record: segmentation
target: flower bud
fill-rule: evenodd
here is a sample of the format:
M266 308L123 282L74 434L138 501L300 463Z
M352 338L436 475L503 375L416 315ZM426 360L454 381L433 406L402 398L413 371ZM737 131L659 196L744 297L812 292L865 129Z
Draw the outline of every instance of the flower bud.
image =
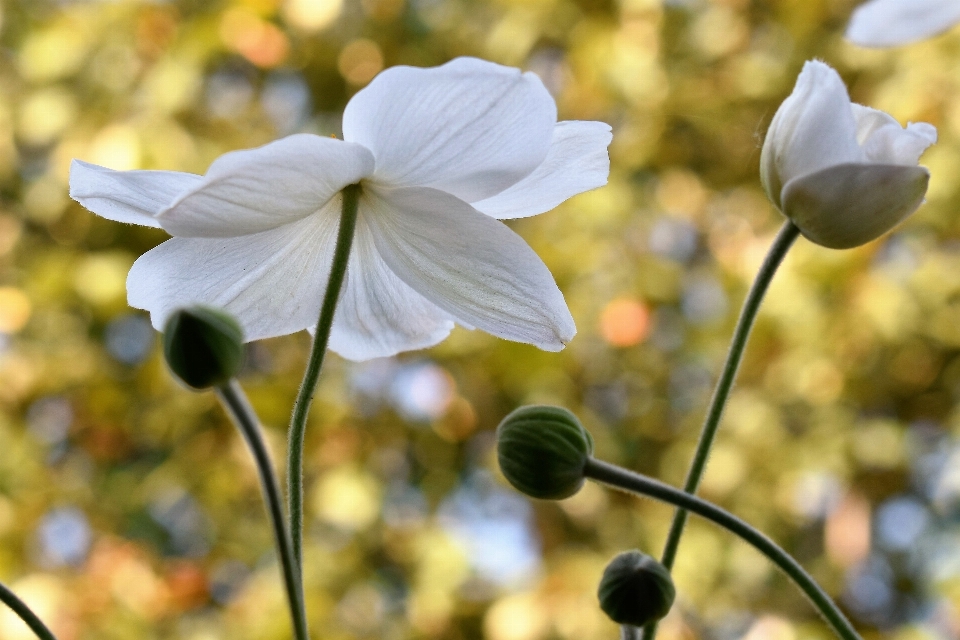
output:
M189 386L198 389L205 389L225 383L237 374L242 364L243 356L243 334L239 325L230 315L201 305L175 311L166 322L164 334L164 355L172 372Z
M502 471L510 483L518 490L532 497L543 499L562 499L574 495L584 484L584 468L593 451L593 439L572 412L559 407L543 406L525 406L517 409L504 418L497 430L498 461Z
M856 247L878 238L912 214L924 201L930 175L927 169L918 165L921 154L938 139L936 129L928 123L910 123L904 128L889 114L850 102L844 83L837 72L822 62L812 61L806 63L791 94L778 109L767 132L760 158L761 180L770 200L796 225L806 238L825 247L839 249Z
M674 601L676 593L670 574L665 567L653 558L638 551L628 551L618 555L610 562L604 572L599 586L598 593L601 609L616 623L641 627L663 618L669 611Z

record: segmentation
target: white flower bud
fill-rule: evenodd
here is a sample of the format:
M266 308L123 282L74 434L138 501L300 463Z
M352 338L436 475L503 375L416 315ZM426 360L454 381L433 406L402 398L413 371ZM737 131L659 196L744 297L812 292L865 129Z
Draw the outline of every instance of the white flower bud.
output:
M836 71L818 60L805 63L793 92L778 109L767 133L761 156L761 179L769 197L809 240L830 248L852 248L875 239L898 224L922 204L929 179L928 169L916 165L920 156L937 138L936 128L926 123L911 123L904 129L888 114L850 102L845 86Z

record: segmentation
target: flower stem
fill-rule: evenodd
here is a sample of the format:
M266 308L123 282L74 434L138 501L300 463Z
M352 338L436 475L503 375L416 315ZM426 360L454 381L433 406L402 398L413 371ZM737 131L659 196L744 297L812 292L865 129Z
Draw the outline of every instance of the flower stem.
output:
M303 452L306 424L310 406L316 389L328 342L335 311L346 272L356 224L360 185L349 185L342 190L342 211L333 260L307 365L293 409L289 430L287 470L288 509L294 557L302 572L303 488Z
M36 614L14 593L7 587L0 582L0 600L16 613L31 630L42 640L56 640L55 636Z
M684 491L691 494L696 492L705 470L707 460L740 364L748 338L764 296L778 268L800 233L799 228L788 219L778 233L745 299L731 342L725 363L711 400L694 456L685 481ZM669 570L672 568L686 522L687 512L681 507L675 513L660 562ZM654 640L656 633L656 624L651 624L644 629L643 640Z
M728 530L750 544L778 566L805 594L840 638L844 640L862 640L851 624L829 596L795 559L765 535L734 515L688 492L682 491L659 481L592 458L585 465L584 473L586 477L609 486L631 493L656 499L697 514Z
M232 419L239 428L251 451L257 468L266 505L273 529L276 546L280 557L283 576L290 607L296 640L309 640L306 620L300 567L293 554L290 536L285 523L282 499L278 481L271 462L268 451L260 430L258 419L237 380L231 380L226 384L216 388L216 394Z

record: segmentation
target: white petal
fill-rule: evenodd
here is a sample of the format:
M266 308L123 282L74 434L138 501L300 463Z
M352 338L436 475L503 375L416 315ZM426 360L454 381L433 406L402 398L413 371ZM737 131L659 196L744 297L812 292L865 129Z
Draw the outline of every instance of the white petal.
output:
M548 269L528 245L505 225L475 210L471 206L444 192L426 188L367 189L361 199L361 213L368 221L377 249L390 269L412 288L459 321L503 338L533 344L545 350L558 351L574 336L576 329L566 304Z
M387 69L350 100L344 112L343 125L344 139L370 148L376 159L376 180L396 186L429 186L449 192L467 201L479 200L499 193L532 172L546 157L556 119L556 105L537 75L473 58L458 58L442 66L428 69L399 66Z
M826 247L840 249L858 246L877 238L891 229L912 213L922 204L929 180L929 172L924 167L874 164L847 164L835 166L797 179L785 185L782 195L783 211L800 229L809 240Z
M448 336L455 325L450 315L428 301L398 278L386 265L375 247L374 240L365 220L361 218L358 222L346 278L331 331L329 348L344 357L354 361L394 355L400 352L425 348L436 344Z
M550 149L544 162L531 174L506 190L492 197L471 204L478 210L498 219L511 219L532 216L552 209L572 196L605 185L609 174L609 157L607 148L612 139L611 127L604 122L581 121L565 121L555 124Z
M900 164L910 166L916 165L923 152L937 140L937 132L935 127L926 123L911 123L904 129L890 114L857 104L852 104L853 113L857 122L858 130L857 135L858 143L863 147L867 161L884 164Z
M117 171L75 159L71 163L69 185L71 197L93 213L110 220L153 227L160 227L155 216L178 197L199 183L203 179L195 174L167 171Z
M770 199L780 207L780 194L784 184L795 178L837 164L863 162L866 158L856 139L857 129L846 88L836 71L820 61L809 61L804 65L791 95L781 104L770 125L761 154L761 178Z
M222 308L236 317L242 325L247 341L298 332L316 323L329 272L339 219L340 198L336 197L318 214L268 231L231 238L173 238L141 256L130 270L127 281L128 301L131 306L148 310L154 327L161 329L170 313L178 308L192 304L204 304Z
M373 156L361 146L335 139L308 134L296 134L257 148L226 153L213 162L201 182L159 214L158 219L162 227L173 235L183 237L228 237L261 232L301 219L317 211L345 186L355 183L373 172Z
M898 46L936 35L949 29L960 21L960 3L955 0L871 0L858 7L852 15L845 36L850 41L861 46L878 48Z

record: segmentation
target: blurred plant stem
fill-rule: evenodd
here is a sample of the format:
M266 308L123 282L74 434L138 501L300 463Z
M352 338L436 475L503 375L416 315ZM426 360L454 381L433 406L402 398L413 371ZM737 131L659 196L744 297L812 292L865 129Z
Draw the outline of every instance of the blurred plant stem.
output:
M709 454L746 347L746 343L765 294L777 270L800 233L799 228L787 219L776 236L745 299L731 342L727 357L713 394L691 465L688 471L683 491L695 494L704 473ZM670 571L673 565L686 522L687 512L681 507L675 513L660 562ZM643 640L653 640L656 635L656 625L648 625L643 632ZM636 639L636 631L629 634L624 630L624 640Z
M268 513L273 527L275 542L280 559L285 586L290 606L294 631L296 640L309 640L306 619L300 565L294 556L290 535L286 527L281 493L278 480L274 471L265 442L260 431L259 420L238 382L232 380L226 384L216 388L216 394L232 419L239 428L251 451L258 471Z
M303 487L303 452L306 424L310 406L315 392L326 351L333 319L347 268L355 229L360 189L359 185L349 185L342 190L342 210L333 260L307 365L294 406L288 436L287 487L288 511L294 556L302 575Z
M796 560L765 535L734 515L688 492L682 491L662 482L590 457L583 472L586 477L611 487L637 495L649 497L671 504L687 512L693 512L733 533L758 550L779 567L805 594L841 639L846 640L863 640L830 597Z
M14 593L7 587L0 582L0 600L10 608L41 640L56 640L55 636L35 613Z

